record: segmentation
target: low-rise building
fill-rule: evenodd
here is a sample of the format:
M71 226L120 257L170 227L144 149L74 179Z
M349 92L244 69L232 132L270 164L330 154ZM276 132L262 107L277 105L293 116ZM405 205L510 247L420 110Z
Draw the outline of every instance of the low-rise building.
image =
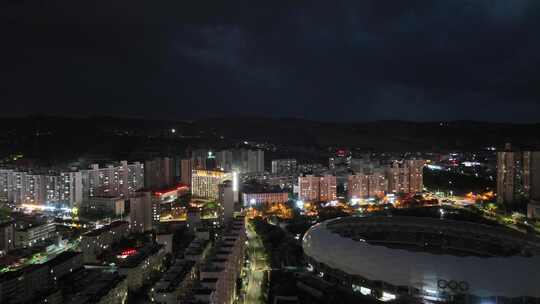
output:
M153 243L149 243L142 247L134 249L129 249L129 253L126 254L122 252L119 253L115 263L118 267L119 273L127 277L128 285L129 290L136 290L142 287L145 281L149 279L152 272L161 270L163 266L163 262L166 254L164 246Z
M244 253L246 238L244 222L244 218L237 218L231 224L227 230L216 243L206 261L200 270L200 275L201 283L207 284L206 288L212 290L216 301L210 303L232 303L236 295L236 283L240 273L243 263ZM208 284L212 284L216 287L212 287Z
M111 214L117 216L123 215L125 211L125 202L124 198L115 196L92 196L94 197L89 197L84 200L81 207L83 210L91 212L104 213Z
M161 218L162 214L167 214L172 219L175 208L173 208L174 203L178 198L179 196L187 194L189 190L188 186L182 185L176 186L163 189L155 190L151 192L152 216L153 222L157 224L162 220Z
M190 244L184 253L184 258L189 261L194 261L192 262L198 263L202 262L206 257L207 256L210 249L210 244L209 240L201 239L194 239Z
M22 224L17 223L15 234L15 247L21 248L22 247L30 247L37 244L38 242L47 240L56 237L56 227L54 223L42 222L36 222L26 222Z
M110 224L83 234L81 238L80 248L83 253L83 258L85 263L96 263L99 261L99 257L105 250L109 249L112 244L126 237L129 233L129 223L125 221L115 221Z
M83 261L83 257L82 253L73 251L65 251L54 258L43 264L49 268L49 272L54 284L63 277L79 270L84 267Z
M72 277L70 277L71 280L65 284L63 289L64 303L73 304L121 304L126 303L128 294L128 285L125 277L115 272L96 270L85 270L77 273Z
M263 192L244 192L242 196L243 200L244 206L265 205L269 205L279 203L286 203L289 199L289 193L285 191L267 191Z
M66 251L58 255L52 259L42 264L34 264L14 271L10 271L0 274L0 303L54 303L63 304L59 281L83 269L82 253L71 251Z
M5 272L0 274L0 303L28 302L33 303L32 301L41 295L45 296L51 292L50 289L54 287L50 278L49 271L51 270L46 265L40 264L28 266L16 271Z
M191 287L197 275L195 264L195 262L186 260L181 260L177 259L158 282L151 288L151 300L156 303L165 304L174 304L179 303L179 299L181 299Z
M212 304L217 303L219 303L216 295L217 294L216 289L204 288L198 288L200 289L196 289L193 293L193 300L187 303L206 303Z
M173 234L171 233L159 233L157 234L156 235L156 243L163 245L166 252L172 254L173 252Z

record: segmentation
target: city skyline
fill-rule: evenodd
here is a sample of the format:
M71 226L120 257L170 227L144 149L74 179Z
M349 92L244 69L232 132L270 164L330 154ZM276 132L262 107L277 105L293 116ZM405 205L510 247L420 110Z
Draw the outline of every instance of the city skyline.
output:
M3 105L0 117L0 304L353 304L362 303L463 304L540 303L540 127L540 0L438 0L381 1L377 0L215 1L132 0L96 1L5 1L0 6L0 99Z

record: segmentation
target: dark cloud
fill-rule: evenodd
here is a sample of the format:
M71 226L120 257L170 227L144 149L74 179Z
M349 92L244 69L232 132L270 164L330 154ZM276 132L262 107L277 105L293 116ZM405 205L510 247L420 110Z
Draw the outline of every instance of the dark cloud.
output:
M263 4L250 1L199 1L195 4L182 1L63 1L10 1L0 8L0 33L2 37L0 98L11 107L1 115L37 113L82 114L107 114L182 119L233 114L253 114L331 120L363 120L386 119L436 120L469 119L504 121L537 121L540 114L540 40L536 38L540 29L540 4L537 0L369 1L274 1Z

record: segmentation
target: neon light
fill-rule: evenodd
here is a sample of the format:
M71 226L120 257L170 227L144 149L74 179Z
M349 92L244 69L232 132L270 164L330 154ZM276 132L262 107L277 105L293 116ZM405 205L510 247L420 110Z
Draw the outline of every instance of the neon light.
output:
M120 258L124 259L137 253L137 250L133 248L130 248L122 250L120 254L116 256L118 257L116 258Z

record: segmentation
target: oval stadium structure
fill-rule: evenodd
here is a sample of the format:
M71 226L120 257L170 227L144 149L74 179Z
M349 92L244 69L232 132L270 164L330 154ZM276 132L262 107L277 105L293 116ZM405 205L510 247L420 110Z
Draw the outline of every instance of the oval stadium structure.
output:
M398 301L418 303L443 303L447 302L462 303L540 303L540 242L536 236L526 234L501 226L493 226L477 223L427 217L403 216L372 216L339 218L320 223L310 228L303 238L303 248L311 268L323 278L353 292L385 301Z

